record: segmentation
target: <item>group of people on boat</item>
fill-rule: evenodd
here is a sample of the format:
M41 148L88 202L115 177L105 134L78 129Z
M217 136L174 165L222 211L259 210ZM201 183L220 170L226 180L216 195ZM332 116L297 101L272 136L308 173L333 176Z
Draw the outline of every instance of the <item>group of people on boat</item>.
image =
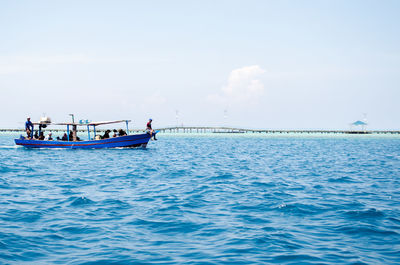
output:
M34 132L34 126L30 119L30 117L27 117L27 121L25 123L25 129L27 136L28 139L42 140L46 140L49 141L53 140L52 134L50 131L47 136L44 136L44 135L43 131L39 130L41 132L35 131L35 134ZM80 137L76 136L76 130L74 135L73 131L70 131L69 136L69 138L66 132L62 137L63 138L58 137L56 138L57 140L66 141L70 140L71 141L73 140L80 141ZM156 136L155 132L152 128L152 119L149 119L149 120L146 126L146 133L148 134L156 140L157 140L155 136ZM120 130L113 129L113 133L112 137L116 137L123 136L127 135L126 131L119 129ZM110 136L111 130L106 130L103 136L99 135L96 136L96 140L112 138ZM40 125L39 124L40 130L42 125Z
M32 138L28 136L29 139L40 140L50 141L54 140L52 134L52 132L50 132L45 136L43 132L38 133L36 130ZM65 134L61 137L63 138L58 137L56 138L57 140L68 141L68 138L67 133L63 133ZM72 139L72 131L70 134L70 139ZM79 141L79 136L78 139Z
M115 138L113 137L125 136L127 135L126 131L125 131L121 129L118 130L118 131L115 129L112 130L114 131L108 130L107 129L101 137L101 135L97 135L96 138L98 140L103 139L107 139L112 137ZM111 137L110 134L112 131L113 133L113 134Z
M40 140L53 140L52 135L51 131L47 136L46 135L45 137L43 132L40 132L38 135L38 131L35 131L35 133L31 139Z

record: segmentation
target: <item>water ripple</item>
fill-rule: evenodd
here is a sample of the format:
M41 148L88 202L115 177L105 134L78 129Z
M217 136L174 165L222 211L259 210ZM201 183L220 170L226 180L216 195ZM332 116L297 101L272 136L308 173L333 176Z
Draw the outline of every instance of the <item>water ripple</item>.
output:
M400 140L396 138L352 137L264 137L232 136L220 137L159 136L159 141L150 143L148 149L72 150L33 150L13 147L11 136L0 135L0 264L400 264Z

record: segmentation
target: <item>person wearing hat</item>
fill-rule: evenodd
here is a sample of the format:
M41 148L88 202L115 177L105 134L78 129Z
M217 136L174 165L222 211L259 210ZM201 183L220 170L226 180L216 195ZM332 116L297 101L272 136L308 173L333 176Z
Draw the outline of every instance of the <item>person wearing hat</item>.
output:
M149 133L150 135L150 139L153 135L154 133L154 140L158 140L155 138L154 130L152 128L152 124L151 126L152 120L153 119L149 119L149 121L146 126L147 126L146 129L146 133Z
M32 122L30 121L30 117L27 117L27 120L25 124L25 128L28 138L32 139L33 138L33 134L34 126Z

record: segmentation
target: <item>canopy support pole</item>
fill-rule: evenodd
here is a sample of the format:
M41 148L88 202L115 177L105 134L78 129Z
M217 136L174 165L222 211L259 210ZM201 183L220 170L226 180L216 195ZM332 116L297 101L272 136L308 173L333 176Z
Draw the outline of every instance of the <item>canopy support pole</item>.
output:
M90 141L91 140L90 137L90 129L89 125L87 125L88 135L88 140Z
M129 123L127 119L125 122L126 122L126 129L127 135L129 135L129 131L128 124Z
M69 125L67 125L67 140L70 141L69 134Z

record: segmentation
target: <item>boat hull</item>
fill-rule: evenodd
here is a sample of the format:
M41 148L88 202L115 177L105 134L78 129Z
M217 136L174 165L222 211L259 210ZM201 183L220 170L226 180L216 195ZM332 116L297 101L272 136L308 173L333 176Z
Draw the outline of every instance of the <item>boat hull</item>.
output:
M150 139L150 135L146 133L147 134L141 134L129 135L111 138L98 140L78 141L62 141L58 140L52 141L39 140L21 139L15 139L15 144L30 148L55 148L78 149L90 149L107 148L130 147L145 147Z

